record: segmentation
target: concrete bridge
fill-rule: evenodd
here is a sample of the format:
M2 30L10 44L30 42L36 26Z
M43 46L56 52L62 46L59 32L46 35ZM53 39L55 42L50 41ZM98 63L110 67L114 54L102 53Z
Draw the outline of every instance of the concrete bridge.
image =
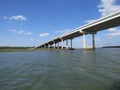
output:
M95 49L95 41L94 37L95 39L94 35L99 31L114 27L119 26L120 26L120 10L119 12L113 13L107 16L106 16L94 21L94 22L89 23L80 27L76 28L71 31L61 35L51 40L36 47L37 48L49 48L47 49L54 48L62 48L60 49L68 48L66 49L71 48L72 50L72 42L73 38L80 37L78 36L83 36L83 48L86 49L87 49L86 44L86 34L91 34L92 36L92 47L90 48ZM68 40L70 40L70 46L68 46ZM64 41L66 41L66 45L64 47ZM61 47L59 44L61 41Z

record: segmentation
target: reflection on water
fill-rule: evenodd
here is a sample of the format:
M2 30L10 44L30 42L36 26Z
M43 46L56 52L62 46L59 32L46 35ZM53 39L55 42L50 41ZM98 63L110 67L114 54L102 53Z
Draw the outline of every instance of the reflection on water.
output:
M98 49L95 51L88 51L78 50L58 51L44 51L24 52L6 52L0 53L0 90L119 90L120 86L120 49Z
M120 90L120 79L115 81L114 81L110 88L110 90Z

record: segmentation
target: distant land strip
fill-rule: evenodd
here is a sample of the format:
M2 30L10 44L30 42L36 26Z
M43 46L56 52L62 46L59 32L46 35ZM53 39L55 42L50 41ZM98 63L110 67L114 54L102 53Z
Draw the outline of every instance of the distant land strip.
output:
M33 47L26 47L18 46L14 47L10 46L1 46L0 48L0 52L11 52L24 51L29 51L33 50Z
M16 46L12 47L14 46L1 46L0 49L23 49L34 48L32 47L28 47Z
M120 48L120 46L103 46L105 47L101 47L104 48Z

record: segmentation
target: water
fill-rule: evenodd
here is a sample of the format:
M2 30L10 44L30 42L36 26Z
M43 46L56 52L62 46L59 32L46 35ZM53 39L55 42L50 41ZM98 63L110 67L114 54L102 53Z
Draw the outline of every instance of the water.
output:
M95 51L85 51L81 50L63 51L43 51L23 52L1 52L0 55L0 90L120 90L120 49L98 49Z

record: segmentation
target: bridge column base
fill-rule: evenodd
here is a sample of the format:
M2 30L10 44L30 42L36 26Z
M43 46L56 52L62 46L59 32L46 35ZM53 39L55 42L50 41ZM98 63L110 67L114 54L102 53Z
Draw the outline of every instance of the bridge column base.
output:
M70 48L72 49L72 39L69 40L71 40L71 44Z
M83 49L86 49L86 36L84 32L83 37Z
M96 34L92 34L92 48L94 51L95 47L95 40L94 35Z
M64 47L64 41L65 40L61 39L61 44L62 48L61 46L62 50Z
M86 50L95 50L95 36L93 36L97 33L89 33L92 34L92 47L86 47L86 33L83 33L83 49Z
M66 49L68 49L68 40L66 40Z

